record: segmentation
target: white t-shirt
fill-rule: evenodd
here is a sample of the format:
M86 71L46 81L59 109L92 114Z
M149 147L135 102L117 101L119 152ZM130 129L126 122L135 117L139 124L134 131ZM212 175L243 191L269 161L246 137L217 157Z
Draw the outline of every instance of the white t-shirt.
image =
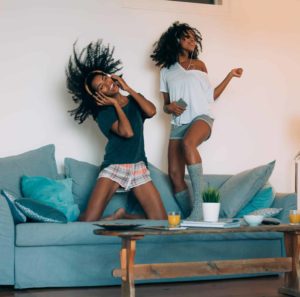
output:
M179 63L175 63L169 68L162 68L160 72L160 91L169 94L170 100L171 102L178 101L181 97L187 104L186 110L179 116L172 115L172 119L171 123L178 126L189 123L197 116L205 114L213 118L210 106L214 101L213 95L214 93L214 89L210 83L207 75L205 72L198 70L185 70Z

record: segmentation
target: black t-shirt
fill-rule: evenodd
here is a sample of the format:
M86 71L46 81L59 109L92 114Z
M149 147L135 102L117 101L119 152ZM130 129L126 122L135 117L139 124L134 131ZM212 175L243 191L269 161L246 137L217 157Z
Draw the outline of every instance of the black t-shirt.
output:
M123 164L136 163L143 160L147 166L147 160L145 155L144 144L143 125L145 118L143 112L132 96L128 96L128 104L122 108L128 119L131 125L134 135L133 137L129 138L122 137L118 135L111 130L113 123L117 121L118 117L114 107L112 106L107 106L100 108L98 115L96 120L101 131L107 137L108 141L105 150L104 160L101 166L101 170L110 165L115 164Z

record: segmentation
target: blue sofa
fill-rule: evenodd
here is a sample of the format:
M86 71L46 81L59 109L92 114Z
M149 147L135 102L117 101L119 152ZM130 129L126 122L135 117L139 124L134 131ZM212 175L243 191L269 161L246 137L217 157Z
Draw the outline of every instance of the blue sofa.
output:
M0 285L13 285L16 289L43 287L102 286L120 284L120 280L112 277L112 270L119 265L119 259L120 239L112 237L94 235L93 231L96 227L93 223L81 222L75 222L63 224L53 223L27 223L15 224L7 201L0 194ZM138 242L136 258L136 263L150 263L188 261L276 257L280 257L285 255L284 243L282 234L275 233L252 233L218 234L178 236L150 236ZM24 174L41 175L53 178L61 178L53 164L55 160L53 145L49 145L20 155L0 159L0 189L5 188L15 192L19 191L19 182L11 179L17 179ZM87 198L92 188L98 170L97 166L67 158L65 164L67 176L72 176L74 198L82 211L87 201L79 200L80 196ZM173 197L167 174L150 165L151 176L162 197L167 210L179 210ZM289 210L296 208L296 194L277 194L271 207L283 209L278 218L287 223ZM107 215L121 205L126 207L128 211L136 212L140 211L134 197L127 193L118 193L113 198L106 210ZM231 175L209 175L205 177L211 186L219 188ZM166 221L157 221L141 220L141 224L156 225L166 224ZM180 279L189 280L211 279L213 277L199 278ZM2 173L1 166L7 171ZM177 279L167 281L179 281Z

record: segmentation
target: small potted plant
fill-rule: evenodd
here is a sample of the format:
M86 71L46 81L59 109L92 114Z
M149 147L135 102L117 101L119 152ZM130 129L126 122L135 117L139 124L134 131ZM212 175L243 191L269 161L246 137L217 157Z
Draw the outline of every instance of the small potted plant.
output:
M203 205L203 215L204 221L211 222L217 222L219 218L220 206L220 195L219 191L215 188L211 187L207 187L202 193Z

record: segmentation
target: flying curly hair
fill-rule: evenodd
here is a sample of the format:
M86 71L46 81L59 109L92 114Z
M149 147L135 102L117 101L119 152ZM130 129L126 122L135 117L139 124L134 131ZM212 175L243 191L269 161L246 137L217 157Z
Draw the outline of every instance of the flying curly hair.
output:
M180 39L188 35L188 33L192 31L194 34L196 43L196 47L194 51L190 56L190 58L195 59L198 57L199 51L202 51L202 38L201 34L197 29L192 27L185 23L180 23L177 21L172 24L167 30L167 31L162 34L158 41L154 43L154 48L153 52L150 56L155 63L156 61L156 66L164 67L168 68L177 62L180 54L182 53L182 49L180 43Z
M98 113L100 107L98 107L88 87L94 76L100 73L109 74L113 74L122 69L121 62L122 61L113 59L114 47L110 47L110 45L104 45L102 40L100 39L95 42L91 42L79 52L76 49L76 41L73 45L73 53L70 57L66 71L67 80L66 81L68 91L72 96L73 101L78 104L78 107L69 111L69 112L79 124L83 123L90 115L95 119Z

